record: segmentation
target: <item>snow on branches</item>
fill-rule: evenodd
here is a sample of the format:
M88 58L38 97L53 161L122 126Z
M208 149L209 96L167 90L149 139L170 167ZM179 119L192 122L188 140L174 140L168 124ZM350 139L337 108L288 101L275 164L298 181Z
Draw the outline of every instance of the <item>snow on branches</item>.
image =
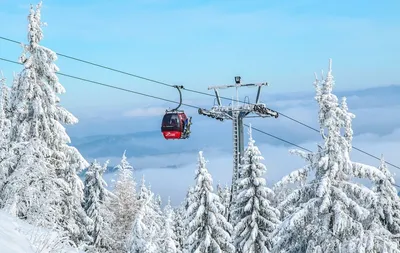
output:
M106 188L107 185L103 178L103 174L107 167L108 161L102 166L95 160L89 167L86 173L84 184L85 185L84 192L84 208L86 213L92 221L93 223L90 227L89 231L93 241L90 244L99 252L108 252L112 251L115 244L115 242L112 236L111 227L112 216L108 207L109 200L111 193Z
M366 176L375 180L384 175L375 168L352 162L350 158L351 142L352 138L351 121L354 115L349 112L344 99L340 106L338 100L332 92L334 83L330 61L327 75L324 81L315 81L316 93L316 99L319 105L319 123L324 144L318 147L318 152L309 154L302 152L298 153L305 159L308 164L304 169L293 173L283 180L288 182L303 181L302 185L291 193L279 206L280 210L289 209L293 211L288 213L281 224L275 232L277 243L274 249L277 252L335 252L339 251L350 252L372 250L375 244L382 244L382 239L372 232L365 229L364 223L370 215L369 207L375 200L375 194L365 186L351 182L353 176ZM316 172L310 182L304 182L305 177L312 171ZM344 136L340 135L343 128Z
M66 92L59 82L56 73L58 69L54 62L57 58L55 53L39 44L43 37L41 17L41 2L35 9L31 7L28 19L28 44L23 46L24 51L20 59L24 67L21 73L16 76L12 86L9 106L11 123L10 136L10 145L7 158L0 162L0 167L8 171L8 176L1 190L2 207L11 208L14 214L23 219L51 227L55 224L69 233L71 239L76 243L89 239L86 230L88 219L81 206L83 199L83 183L77 174L89 165L76 148L69 146L70 139L65 130L64 124L72 124L78 121L75 117L60 105L60 98L56 95Z
M137 199L136 187L136 183L133 174L133 168L128 161L126 155L126 151L124 151L120 163L116 167L118 176L113 193L117 197L111 200L112 209L114 214L113 228L114 230L114 238L116 238L116 242L120 251L126 250L129 245L129 234L132 229L132 226L134 221L138 206Z
M263 177L267 170L265 165L260 160L264 160L252 137L250 125L249 132L249 139L248 146L245 151L242 160L242 164L239 171L240 175L237 184L238 187L235 207L233 211L237 220L234 233L235 239L235 247L243 252L250 253L265 252L270 252L272 248L272 233L280 222L279 219L280 214L278 210L271 205L271 200L274 196L274 192L270 189L266 187L266 179Z
M190 202L187 212L189 222L188 233L189 252L200 252L204 253L221 252L234 252L235 249L231 241L230 234L232 230L232 226L228 223L222 213L224 207L220 202L219 197L213 192L212 179L206 167L206 161L203 156L203 152L200 150L198 158L198 168L196 171L196 185L191 197L197 201Z

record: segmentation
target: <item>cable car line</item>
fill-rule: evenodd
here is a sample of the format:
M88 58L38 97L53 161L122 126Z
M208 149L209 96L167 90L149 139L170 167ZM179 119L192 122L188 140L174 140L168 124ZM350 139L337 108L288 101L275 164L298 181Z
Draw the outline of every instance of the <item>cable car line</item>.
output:
M148 78L138 75L123 71L113 68L92 62L70 56L60 53L55 53L65 58L70 59L84 63L98 67L112 71L130 76L147 81L174 88L177 86L164 82L158 81L154 79ZM278 111L274 110L281 116L297 123L318 133L320 132L319 130L296 119L292 117ZM362 150L356 147L352 146L352 148L362 153L378 160L380 160L380 158L372 154ZM203 95L210 96L214 97L214 95L208 93L190 89L184 89L187 91ZM251 105L255 105L248 102L220 96L220 98L236 102L242 103L246 103ZM22 44L21 42L0 36L0 39L18 44ZM387 164L400 169L400 167L386 161ZM170 102L172 101L166 100L164 100ZM254 117L260 117L259 115Z
M74 79L103 86L106 87L115 89L147 97L160 100L178 104L193 108L199 109L201 108L193 105L187 104L182 103L182 101L178 102L160 97L151 95L144 93L139 92L129 89L122 88L117 86L110 85L103 83L71 75L62 73L61 72L57 72L57 74ZM253 131L254 130L278 140L290 145L304 150L308 152L312 153L312 151L299 145L276 136L259 129L252 126L251 126ZM22 65L24 64L18 62L6 59L0 57L0 60L7 62ZM398 169L400 169L400 167L395 165L393 165L385 161L388 165L389 164ZM394 184L392 182L392 185L400 189L400 185ZM249 125L244 123L245 126L250 127ZM369 154L364 151L360 150L362 152L367 154ZM178 85L178 91L180 87ZM180 107L179 105L178 108Z
M174 88L174 85L148 78L138 75L127 72L113 68L103 65L88 61L74 57L59 53L56 52L56 54L65 58L71 59L77 61L105 69L116 72L122 74L123 74L140 79L151 82L170 87ZM0 36L0 39L4 40L18 44L22 44L21 42ZM187 89L187 90L192 92L196 92L197 91L192 91ZM204 94L209 95L213 96L213 95L206 93Z
M92 62L77 58L60 53L55 53L58 55L63 57L91 65L119 73L147 81L174 88L176 86L165 82L158 81L154 79L148 78L138 75L123 71L113 68ZM278 111L274 110L281 116L297 123L318 133L320 132L319 130L292 117ZM380 160L379 157L367 152L360 149L352 145L352 148L362 153L378 160ZM184 89L187 91L203 95L215 97L213 96L215 95L191 89ZM241 103L246 103L251 105L255 105L246 101L242 101L226 97L221 96L219 97L223 99ZM18 44L21 44L21 42L0 36L0 39ZM386 162L387 164L400 169L399 167L389 162ZM167 100L163 100L166 101L171 102L173 101ZM260 117L259 115L254 117Z
M123 91L128 92L139 95L156 99L173 103L179 104L179 102L167 99L161 97L139 92L129 89L127 89L95 81L84 78L79 77L59 72L57 72L58 75L65 76L74 79L107 87ZM281 138L256 128L252 127L252 129L256 131L264 134L293 146L297 147L306 151L311 152L310 150L293 143L289 141L287 141ZM0 60L16 64L22 65L24 64L14 61L5 59L0 57ZM197 109L201 108L196 106L188 104L182 103L182 105L193 108Z
M70 56L60 53L55 52L57 55L70 59L84 63L101 68L116 72L122 74L123 74L140 79L151 82L166 86L173 88L177 85L174 85L164 82L134 74L124 71L113 68L103 65L99 64L89 61ZM293 121L318 132L320 131L314 128L303 123L289 116L274 110L274 111L278 112L280 116L287 118ZM186 91L203 95L214 97L216 95L208 93L196 90L190 89L185 88ZM255 105L253 104L248 102L221 96L220 97L220 98L234 102L241 103L249 104L250 105ZM0 36L0 40L1 39L18 44L22 44L21 42ZM261 116L257 116L255 117L259 117Z
M110 85L95 81L58 72L57 74L75 79L95 84L115 89L128 92L135 94L144 96L164 101L179 104L179 102L143 93L132 90ZM286 143L304 150L309 152L311 151L300 146L290 142L279 138L279 137L269 134L261 130L255 128L251 128L256 131L267 135L273 138L277 139ZM362 153L378 160L380 160L380 158L372 154L353 146L352 148ZM308 125L298 121L292 118L288 117L289 118L315 131L319 132L319 130ZM23 65L22 63L6 59L0 57L0 60L16 64ZM390 165L395 168L400 170L400 166L398 166L385 160L386 164ZM193 108L200 109L199 107L188 104L181 103L182 105ZM203 93L208 95L213 96L213 95L207 93ZM5 39L5 38L0 36L0 39ZM13 42L17 42L12 40L6 39ZM197 92L201 94L203 92ZM190 90L185 88L185 90ZM173 86L173 84L172 87L177 88ZM285 115L279 114L283 116Z
M59 75L83 81L88 82L99 85L115 89L127 92L156 99L161 100L168 102L179 104L179 102L159 97L139 92L129 89L122 88L117 86L110 85L103 83L83 78L66 74L59 72L56 73L59 74ZM16 64L23 65L23 64L18 62L6 59L0 57L0 60ZM182 103L182 105L184 105L188 107L196 108L197 109L198 107L188 104Z

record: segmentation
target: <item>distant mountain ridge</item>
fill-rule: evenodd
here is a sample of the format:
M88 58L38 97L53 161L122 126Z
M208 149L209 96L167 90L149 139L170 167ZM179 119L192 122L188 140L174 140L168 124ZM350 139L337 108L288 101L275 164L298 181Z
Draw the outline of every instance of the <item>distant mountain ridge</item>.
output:
M400 98L400 84L392 84L387 86L364 88L366 89L352 90L336 90L335 91L336 87L334 87L334 93L338 98L345 97L349 97L356 96L361 97L380 96L378 97ZM261 98L267 98L266 100L271 102L272 105L274 101L289 100L297 100L314 101L315 91L311 89L310 91L300 92L294 92L274 94L262 94Z
M174 153L196 151L196 148L188 149L187 145L176 145L172 148L167 148L153 147L150 145L146 145L146 141L152 140L155 141L164 139L159 131L147 131L145 132L140 132L117 135L103 135L91 136L80 138L71 138L73 147L74 146L86 157L94 157L114 156L118 157L123 155L124 150L128 150L128 155L133 155L136 157L142 157L146 156L176 154ZM172 142L164 140L167 147ZM179 141L183 144L181 140L176 140L175 143Z

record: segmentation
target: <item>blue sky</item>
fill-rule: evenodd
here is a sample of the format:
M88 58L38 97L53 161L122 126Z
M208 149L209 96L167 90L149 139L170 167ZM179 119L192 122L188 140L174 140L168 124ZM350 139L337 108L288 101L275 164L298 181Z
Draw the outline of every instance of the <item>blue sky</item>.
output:
M400 9L399 1L331 1L325 2L309 0L305 1L287 1L271 3L271 1L175 1L147 0L121 1L117 4L110 1L49 1L44 1L41 19L49 24L44 29L44 45L58 52L85 59L166 82L181 84L191 88L206 91L209 85L232 83L233 76L240 74L245 82L269 81L271 85L265 92L270 93L309 90L314 72L326 67L327 58L334 58L336 78L341 84L337 89L361 88L400 83L399 77L396 73L400 54L398 48L400 24L396 10ZM126 106L135 102L151 104L155 102L146 98L61 77L62 84L66 87L68 95L63 96L64 105L72 107L95 106ZM177 95L173 89L97 68L60 57L57 63L63 72L174 99ZM0 22L7 25L2 27L0 35L25 42L28 8L31 1L7 1L1 0ZM0 40L0 56L16 60L21 51L18 45ZM13 72L19 70L18 66L0 61L0 67L10 80ZM185 99L199 98L197 94L187 93Z
M313 73L327 68L329 58L333 58L333 70L336 83L335 92L344 91L340 96L348 95L350 109L358 116L354 121L355 145L378 156L383 152L389 162L400 164L398 153L400 145L400 121L392 115L399 115L399 87L384 88L392 84L400 84L399 69L400 18L396 12L400 7L400 1L375 2L371 1L274 1L183 1L141 0L121 1L117 4L110 1L55 1L47 0L42 10L42 21L49 23L44 29L43 45L55 51L154 79L206 92L209 85L232 84L234 75L241 75L243 82L255 82L268 81L271 85L263 90L261 99L273 108L317 128L317 117L313 95ZM203 149L215 181L229 182L231 163L231 124L218 122L199 115L192 109L185 110L194 117L193 133L191 140L170 142L164 141L159 132L143 135L144 131L158 131L162 113L170 104L124 92L61 77L59 78L68 92L61 97L63 105L79 118L80 124L67 128L73 141L89 161L95 158L100 160L111 159L115 164L126 147L130 161L136 167L141 168L156 192L162 193L163 198L171 194L173 203L178 203L193 180L197 151ZM176 90L60 57L57 63L61 72L174 100L178 98ZM292 170L304 165L303 161L287 154L289 147L264 135L254 132L254 137L265 157L268 170L267 182L273 182ZM30 1L0 0L0 25L0 36L20 41L26 41L27 19ZM253 126L313 150L320 139L318 134L284 118L267 120L245 120ZM0 57L17 61L22 49L16 44L0 40ZM214 98L184 92L184 102L204 107L211 107ZM13 71L20 71L19 66L0 61L0 68L11 83ZM376 161L353 151L355 160L377 165ZM253 95L256 90L244 89L240 95ZM220 95L231 97L235 91L223 90ZM177 164L178 169L164 169ZM86 137L98 134L102 137ZM374 90L364 90L373 86Z

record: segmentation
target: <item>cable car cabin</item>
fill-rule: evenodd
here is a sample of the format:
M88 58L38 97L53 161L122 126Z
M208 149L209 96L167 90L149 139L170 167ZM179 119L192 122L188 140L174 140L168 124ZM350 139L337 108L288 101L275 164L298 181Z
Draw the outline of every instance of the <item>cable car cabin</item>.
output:
M163 118L162 123L161 130L163 135L166 140L185 139L189 138L190 133L191 117L187 118L186 114L182 111L166 111L166 113Z

